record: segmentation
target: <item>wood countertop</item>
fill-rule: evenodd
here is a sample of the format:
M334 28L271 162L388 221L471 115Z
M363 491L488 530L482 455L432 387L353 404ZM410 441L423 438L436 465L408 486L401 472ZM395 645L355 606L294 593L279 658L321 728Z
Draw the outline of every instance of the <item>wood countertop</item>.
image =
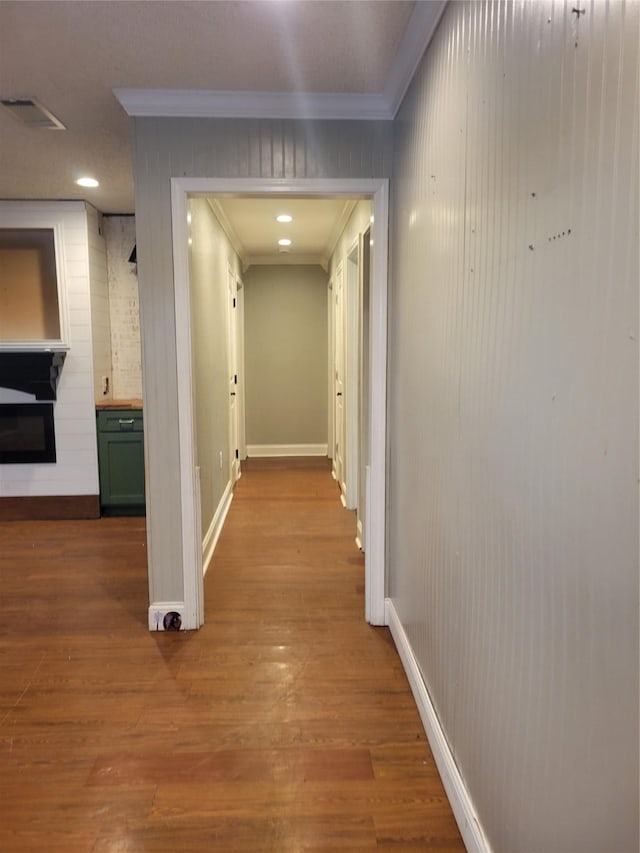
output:
M142 409L142 399L110 399L106 400L101 400L96 403L96 410L113 409Z

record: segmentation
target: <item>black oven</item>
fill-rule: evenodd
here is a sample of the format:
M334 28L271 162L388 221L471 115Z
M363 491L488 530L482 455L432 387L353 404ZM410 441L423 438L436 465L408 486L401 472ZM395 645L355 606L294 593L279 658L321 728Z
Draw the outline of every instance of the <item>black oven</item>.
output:
M56 463L56 456L53 403L22 403L20 404L0 404L0 464L45 463Z

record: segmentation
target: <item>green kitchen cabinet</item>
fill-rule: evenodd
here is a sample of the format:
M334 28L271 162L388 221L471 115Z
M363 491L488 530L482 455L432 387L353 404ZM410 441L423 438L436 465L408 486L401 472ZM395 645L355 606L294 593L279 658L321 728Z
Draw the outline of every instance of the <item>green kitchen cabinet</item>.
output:
M97 411L97 428L101 510L104 515L145 515L145 479L143 425L142 409L107 409Z

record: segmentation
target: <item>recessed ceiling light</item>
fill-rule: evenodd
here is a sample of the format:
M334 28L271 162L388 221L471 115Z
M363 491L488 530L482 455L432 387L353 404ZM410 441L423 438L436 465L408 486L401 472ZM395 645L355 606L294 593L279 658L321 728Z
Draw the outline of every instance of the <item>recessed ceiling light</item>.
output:
M95 179L90 177L82 177L75 182L82 187L87 187L94 188L99 186L99 182Z
M281 223L288 223L292 221L292 216L291 216L287 214L281 214L276 217L277 221Z
M278 240L278 245L283 246L290 246L291 244L291 240L286 238L283 238Z

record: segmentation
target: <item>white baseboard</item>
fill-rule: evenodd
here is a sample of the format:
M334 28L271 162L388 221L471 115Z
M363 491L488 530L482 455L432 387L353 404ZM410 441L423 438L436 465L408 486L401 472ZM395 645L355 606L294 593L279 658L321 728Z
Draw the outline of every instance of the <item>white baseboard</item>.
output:
M386 623L389 627L409 681L428 740L454 815L468 853L491 853L491 848L482 831L471 797L459 771L416 661L407 636L401 623L392 600L387 598L385 602Z
M247 445L247 455L249 458L262 457L317 456L326 457L328 452L328 448L327 444L297 444L293 445Z
M230 507L233 496L233 492L230 480L229 481L212 519L211 523L203 540L202 548L203 552L203 573L205 576L215 549L218 540L224 525L225 520Z
M150 631L183 630L189 627L184 624L184 620L185 606L184 602L175 602L159 601L150 603L148 611L148 625ZM178 619L172 619L169 614L177 614ZM172 628L167 627L170 624L174 624Z

